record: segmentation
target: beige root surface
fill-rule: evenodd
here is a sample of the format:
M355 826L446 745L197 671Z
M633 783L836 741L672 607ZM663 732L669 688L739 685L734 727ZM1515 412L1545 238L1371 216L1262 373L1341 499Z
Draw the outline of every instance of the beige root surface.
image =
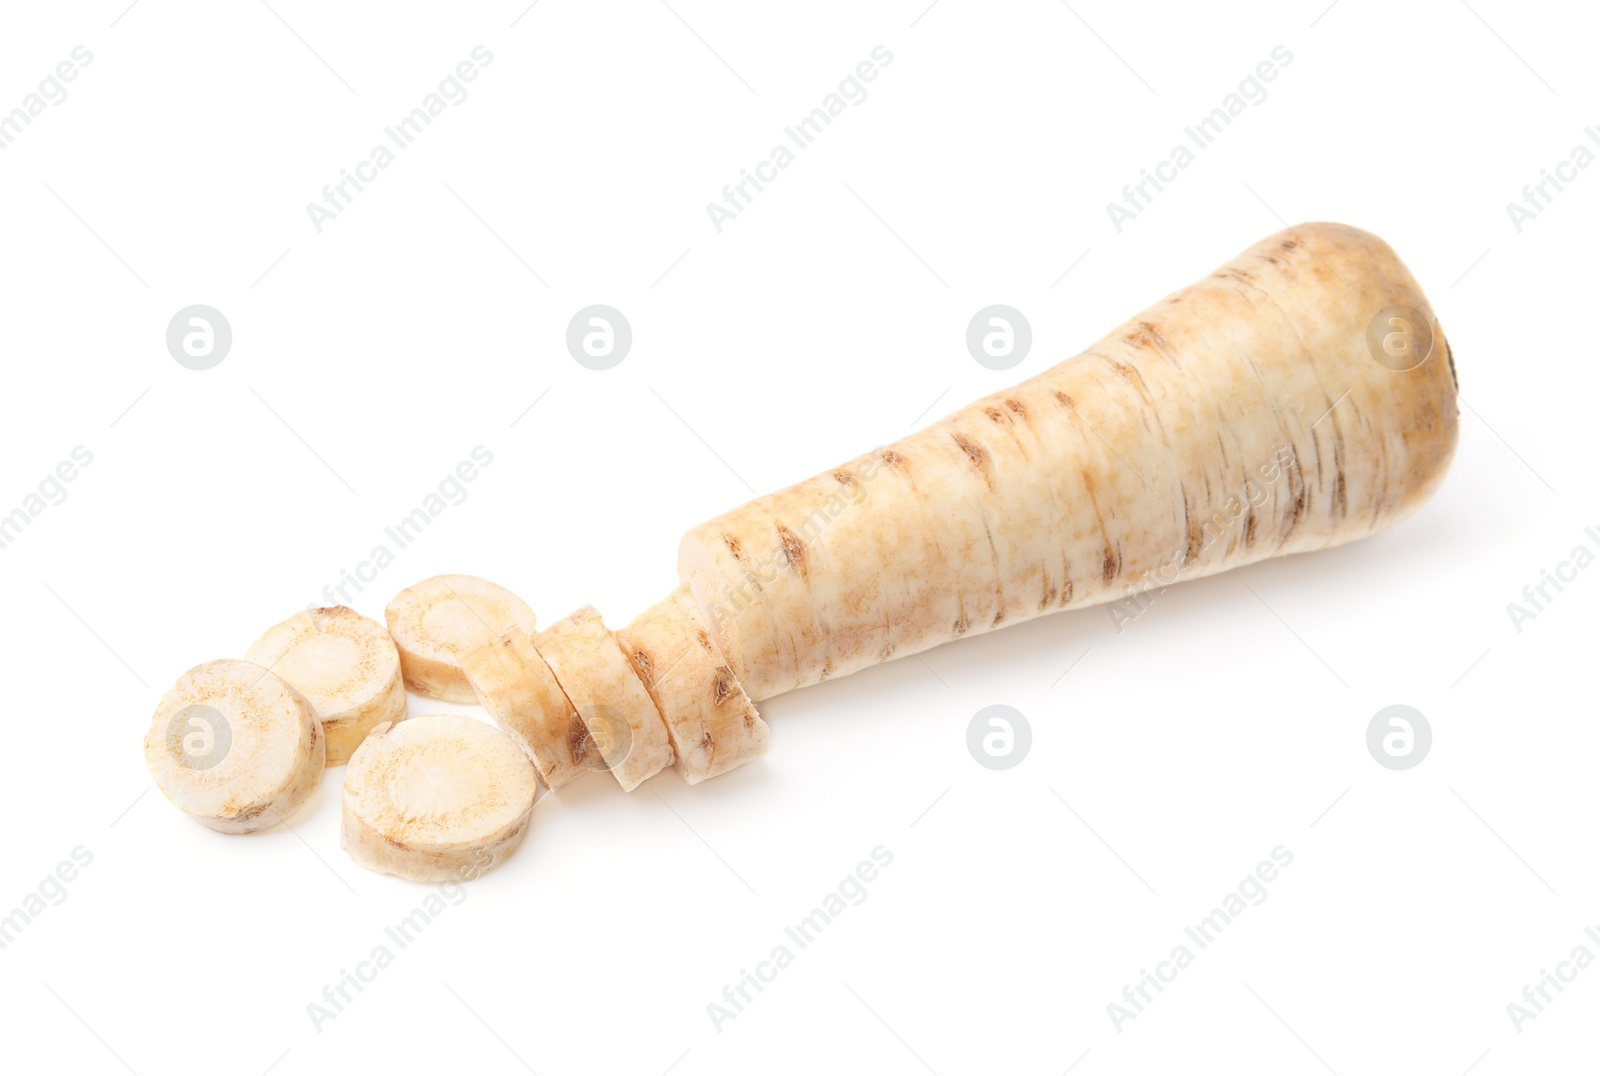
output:
M269 629L248 648L244 659L266 668L298 690L310 704L326 735L326 761L329 766L344 764L371 729L381 722L403 720L408 709L398 650L383 625L344 606L305 610Z
M594 607L583 607L534 637L534 644L589 731L609 769L624 790L630 791L674 761L673 749L663 717L620 647Z
M454 715L430 715L375 729L351 757L345 776L341 842L354 862L373 870L428 881L466 880L498 864L520 844L528 825L537 789L533 766L523 751L504 733L482 721Z
M692 785L765 754L769 743L768 728L722 658L721 654L699 621L686 587L680 587L615 634L618 642L651 696L669 731L679 773Z
M207 662L188 670L162 699L153 716L143 746L153 779L171 802L203 824L224 833L241 834L268 827L290 816L319 784L325 765L325 738L309 704L293 687L256 664L232 659Z
M388 629L399 651L405 685L417 693L446 701L471 704L478 699L460 665L461 654L486 643L513 626L531 634L535 624L534 611L517 595L493 582L469 575L444 575L428 578L397 594L384 611Z
M1274 556L1320 549L1365 537L1408 516L1439 486L1454 451L1458 432L1453 360L1426 298L1396 254L1376 236L1338 224L1309 224L1268 237L1201 281L1158 302L1079 355L946 417L920 432L709 521L687 533L680 546L679 575L735 677L756 701L956 639L1059 610L1124 598L1157 581L1203 576ZM1393 305L1414 308L1433 329L1432 351L1415 369L1397 370L1376 360L1367 339L1376 314Z
M588 731L542 656L522 629L512 628L494 640L462 655L461 666L475 690L479 700L499 725L525 747L545 784L554 791L589 769L606 768Z

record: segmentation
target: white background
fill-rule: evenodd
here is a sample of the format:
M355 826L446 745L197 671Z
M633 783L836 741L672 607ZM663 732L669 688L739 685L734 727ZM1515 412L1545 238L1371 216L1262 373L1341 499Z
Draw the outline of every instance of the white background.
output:
M7 8L0 36L0 110L14 107L79 44L94 60L0 155L5 391L0 513L16 507L79 444L94 460L0 557L9 711L0 912L20 904L79 845L94 860L0 955L6 1067L139 1074L463 1070L482 1073L1007 1072L1511 1073L1592 1068L1600 970L1588 970L1518 1032L1505 1008L1600 925L1593 659L1600 568L1588 569L1518 633L1505 608L1600 525L1594 478L1594 251L1600 168L1589 168L1519 234L1505 208L1597 125L1594 16L1577 5L1475 1L1116 5L1105 0L769 5L650 0L383 6L120 1ZM628 797L598 773L539 803L528 840L319 1030L306 1010L430 890L355 867L339 849L339 769L286 827L242 839L205 831L153 792L139 745L158 696L190 665L228 655L338 582L478 444L494 463L350 605L376 617L396 590L439 571L483 574L524 594L546 624L591 601L618 627L673 586L677 537L702 519L838 462L1071 355L1134 312L1289 222L1352 222L1391 241L1426 288L1452 341L1463 395L1460 453L1440 494L1407 523L1367 541L1171 589L1124 634L1101 609L1055 615L768 702L770 757L693 789L669 771ZM881 43L894 55L868 92L719 235L704 210ZM1119 235L1105 209L1280 44L1294 57L1256 104ZM495 57L454 106L319 235L305 211L479 44ZM1106 1009L1280 843L1294 864L1140 1016L1116 1029ZM708 1007L879 844L894 863L736 1019L715 1027ZM982 369L963 344L967 320L991 302L1015 305L1032 321L1034 350L1014 371ZM580 368L563 346L567 320L591 302L619 307L633 324L633 351L607 373ZM195 302L224 312L235 342L215 370L190 372L166 353L167 321ZM1367 722L1395 702L1421 709L1435 737L1422 765L1393 773L1367 755ZM967 722L994 702L1026 714L1034 742L1021 766L993 773L967 755ZM453 708L413 697L412 714Z

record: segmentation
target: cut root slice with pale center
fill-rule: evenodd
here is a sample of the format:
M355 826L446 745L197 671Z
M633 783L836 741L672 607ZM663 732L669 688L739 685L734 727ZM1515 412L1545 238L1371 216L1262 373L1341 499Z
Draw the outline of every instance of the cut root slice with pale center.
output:
M549 667L524 631L513 627L494 640L461 655L461 665L483 706L503 729L524 745L545 784L554 791L587 770L607 768L591 736Z
M345 775L342 844L354 862L373 870L423 881L468 881L499 864L519 845L527 829L537 787L534 769L524 752L509 736L483 721L454 715L433 715L375 728L351 758Z
M383 625L344 606L306 610L269 629L246 651L245 659L266 668L298 690L310 704L325 733L327 765L343 765L372 728L382 722L396 722L404 719L408 707L398 651Z
M385 610L388 631L398 649L406 687L422 695L457 703L476 703L478 699L459 662L463 653L489 642L512 626L532 634L535 623L534 612L520 597L492 582L468 575L443 575L429 578L397 594Z
M594 607L585 606L534 637L534 645L547 663L593 738L608 767L625 792L630 791L673 761L674 755L667 729L660 713L613 636Z
M287 818L315 790L325 768L325 737L309 703L298 691L263 667L244 661L225 659L202 664L186 672L162 700L154 714L144 744L147 763L159 788L176 806L209 827L225 833L248 833Z

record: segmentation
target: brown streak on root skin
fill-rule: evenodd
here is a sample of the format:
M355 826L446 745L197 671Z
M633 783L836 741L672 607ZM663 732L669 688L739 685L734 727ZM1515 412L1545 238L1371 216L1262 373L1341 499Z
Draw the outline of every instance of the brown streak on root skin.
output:
M885 450L880 453L880 460L887 466L898 471L906 470L908 462L902 454L893 450Z
M230 820L236 823L248 822L260 816L267 809L268 804L264 802L246 808L230 815Z
M1003 425L1009 422L1011 418L998 408L990 406L983 409L984 414L996 425Z
M1122 338L1123 342L1133 347L1151 351L1166 362L1176 365L1181 365L1162 336L1157 326L1149 320L1140 320L1133 331L1124 334ZM1130 368L1132 375L1119 369L1118 373L1136 386L1148 405L1149 399L1144 388L1144 384L1137 371ZM1114 365L1123 365L1111 360Z
M1185 528L1187 537L1183 563L1188 564L1193 562L1198 556L1203 544L1203 537L1202 530L1193 521L1186 489L1183 494Z
M837 482L846 487L851 487L855 486L857 482L857 478L850 470L843 469L832 472L832 476Z
M1120 567L1119 559L1105 527L1103 516L1099 508L1094 481L1087 471L1082 471L1081 474L1098 522L1104 542L1104 548L1102 564L1102 579L1108 585L1113 581Z
M1348 508L1345 471L1343 457L1343 440L1341 435L1334 442L1334 462L1336 474L1336 487L1333 504L1336 518L1343 519L1348 513Z
M983 448L960 433L950 433L951 438L966 455L974 467L984 472L986 466L987 454Z
M641 677L647 686L654 686L654 673L653 662L649 654L644 649L635 649L631 655L635 665L641 673Z
M726 666L717 668L713 691L715 704L721 706L729 699L734 697L734 679L730 670Z
M786 558L789 565L798 571L802 579L807 578L807 569L804 544L798 536L780 522L777 526L777 533Z
M1150 402L1143 380L1136 369L1130 365L1112 358L1106 357L1106 361L1120 378L1136 389L1147 406ZM1136 339L1143 340L1142 334ZM1134 336L1130 335L1129 339L1134 340Z
M1007 408L1020 417L1026 419L1027 415L1026 407L1018 400L1014 398L1007 398L1004 402Z

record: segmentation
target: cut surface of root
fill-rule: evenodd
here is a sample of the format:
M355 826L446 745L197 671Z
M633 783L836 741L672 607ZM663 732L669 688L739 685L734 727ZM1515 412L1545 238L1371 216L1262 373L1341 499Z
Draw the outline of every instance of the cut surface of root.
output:
M299 691L311 706L326 735L326 765L342 765L371 729L381 722L398 722L406 716L407 701L397 648L382 624L342 606L306 610L270 628L248 648L244 659L268 669Z
M493 582L468 575L439 575L422 581L396 595L385 610L388 631L399 651L405 686L420 694L446 701L471 704L478 699L459 663L462 653L486 643L513 626L532 634L535 623L533 610L517 595Z
M342 844L354 862L373 870L423 881L466 881L499 864L519 845L527 829L537 787L533 766L520 747L506 734L475 718L434 714L375 729L353 754L346 771L343 800Z
M298 691L263 667L244 661L225 659L201 664L185 673L159 703L144 741L146 761L159 788L176 806L208 827L226 833L247 833L270 826L292 814L317 786L325 767L325 737L309 703Z

